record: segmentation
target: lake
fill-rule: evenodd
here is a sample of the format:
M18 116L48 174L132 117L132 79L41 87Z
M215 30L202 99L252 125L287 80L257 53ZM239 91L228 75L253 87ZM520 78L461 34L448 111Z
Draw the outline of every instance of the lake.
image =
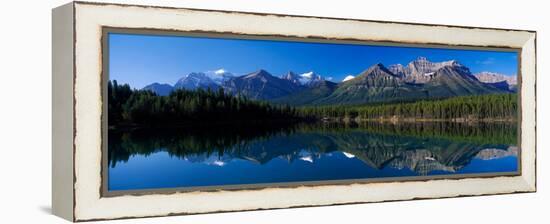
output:
M361 179L450 175L469 174L468 175L518 172L517 124L509 122L491 123L426 122L420 123L321 123L254 125L237 124L227 125L205 125L181 128L110 129L108 135L108 190L113 191L237 185Z

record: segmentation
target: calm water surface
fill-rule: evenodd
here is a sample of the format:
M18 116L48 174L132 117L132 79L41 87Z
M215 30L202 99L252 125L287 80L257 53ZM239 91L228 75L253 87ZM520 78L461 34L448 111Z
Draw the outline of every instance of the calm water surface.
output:
M393 124L367 123L358 124L328 123L261 127L257 125L252 126L236 125L159 129L109 130L108 161L108 187L110 191L227 185L336 180L437 175L474 174L517 171L518 160L517 133L515 124L505 123L415 123Z

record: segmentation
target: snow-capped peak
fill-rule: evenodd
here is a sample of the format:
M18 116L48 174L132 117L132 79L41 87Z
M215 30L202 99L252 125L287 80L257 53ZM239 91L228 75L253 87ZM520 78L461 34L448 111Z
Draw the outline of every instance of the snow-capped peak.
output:
M306 86L309 86L313 84L328 79L326 79L312 71L300 74L297 74L291 71L290 71L284 75L281 76L282 79L288 80L295 84ZM333 78L328 77L331 79Z
M345 77L342 81L343 82L348 81L356 77L353 77L355 76L349 75Z
M211 79L218 84L220 84L225 81L229 79L234 76L233 74L222 68L219 69L211 71L208 71L205 73L207 77Z
M216 71L215 69L214 74L221 75L227 73L227 71L222 68L217 70Z
M304 73L297 75L298 74L291 72L293 71L289 71L288 73L280 77L282 78L290 81L293 83L307 86L317 82L325 80L324 78L317 74L312 71Z
M313 79L312 78L314 74L314 73L313 71L309 71L311 72L304 73L300 75L301 77L309 79Z

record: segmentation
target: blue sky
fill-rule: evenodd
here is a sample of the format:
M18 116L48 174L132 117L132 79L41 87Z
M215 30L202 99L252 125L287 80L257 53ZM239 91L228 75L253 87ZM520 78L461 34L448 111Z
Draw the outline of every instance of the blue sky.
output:
M456 60L470 68L473 73L484 71L498 72L507 75L517 75L517 54L513 52L507 52L406 47L373 46L365 45L314 43L279 41L227 39L217 38L204 38L172 36L125 34L110 33L109 38L109 73L111 80L116 80L120 83L127 83L136 88L141 88L153 82L174 84L179 78L191 72L203 72L223 69L238 75L243 75L263 68L275 76L281 76L290 70L299 73L312 71L325 77L332 77L333 81L340 82L346 75L356 75L376 63L382 63L387 66L399 63L405 65L420 56L426 57L430 61L436 62L448 60Z

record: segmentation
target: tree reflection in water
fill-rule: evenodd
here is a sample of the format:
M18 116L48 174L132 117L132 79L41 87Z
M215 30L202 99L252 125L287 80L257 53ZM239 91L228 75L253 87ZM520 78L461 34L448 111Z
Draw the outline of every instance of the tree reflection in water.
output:
M507 156L517 156L517 126L513 123L460 123L454 122L392 123L310 123L267 125L206 125L181 128L136 129L132 130L109 130L108 159L110 168L115 168L119 162L126 162L134 155L148 156L158 152L167 152L170 156L195 163L211 163L216 162L221 165L236 160L246 160L260 165L266 164L277 157L292 163L299 160L312 162L318 158L338 152L348 157L357 158L370 167L377 169L388 167L411 170L420 175L427 175L434 171L456 172L470 163L474 158L491 159Z

